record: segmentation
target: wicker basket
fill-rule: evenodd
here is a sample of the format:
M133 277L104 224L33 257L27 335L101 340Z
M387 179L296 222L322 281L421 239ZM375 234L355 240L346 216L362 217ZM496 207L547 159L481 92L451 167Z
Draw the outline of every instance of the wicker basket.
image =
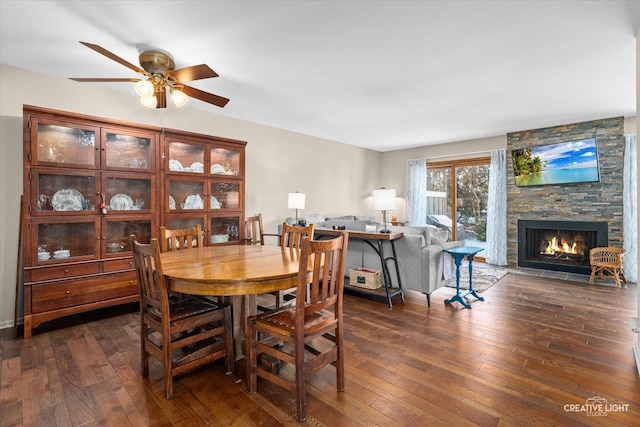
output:
M349 270L350 274L349 277L351 286L369 289L377 289L381 287L381 271L377 270L368 269L362 268L354 268Z

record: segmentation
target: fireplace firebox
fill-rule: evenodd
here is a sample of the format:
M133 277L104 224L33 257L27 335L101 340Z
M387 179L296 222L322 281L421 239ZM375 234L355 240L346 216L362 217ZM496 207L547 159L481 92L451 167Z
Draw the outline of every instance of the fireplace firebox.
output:
M583 274L590 274L589 251L595 247L608 246L608 222L569 221L518 220L518 266Z

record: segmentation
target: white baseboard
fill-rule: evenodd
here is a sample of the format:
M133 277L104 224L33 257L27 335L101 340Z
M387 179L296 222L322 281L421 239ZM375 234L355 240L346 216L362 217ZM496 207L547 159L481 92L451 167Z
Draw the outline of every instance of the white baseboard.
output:
M633 349L635 357L636 365L638 371L638 375L640 378L640 348L638 343L636 343L633 347Z
M14 322L11 320L8 320L4 321L0 321L0 329L4 329L11 328L14 326Z

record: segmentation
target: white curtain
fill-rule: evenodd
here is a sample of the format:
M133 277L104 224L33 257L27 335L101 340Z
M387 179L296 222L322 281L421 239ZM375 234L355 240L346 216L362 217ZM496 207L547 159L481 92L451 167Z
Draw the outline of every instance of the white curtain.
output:
M427 176L426 159L413 159L408 161L407 166L405 198L405 220L409 226L422 226L426 225L426 219L427 211L426 200Z
M506 153L505 149L491 150L491 157L487 214L487 224L485 258L487 263L502 266L507 264L507 184Z
M624 260L623 270L628 281L637 282L638 278L637 252L638 238L638 219L637 210L638 206L637 193L637 135L625 135L625 142L623 180L623 231L624 237L623 246L627 251Z

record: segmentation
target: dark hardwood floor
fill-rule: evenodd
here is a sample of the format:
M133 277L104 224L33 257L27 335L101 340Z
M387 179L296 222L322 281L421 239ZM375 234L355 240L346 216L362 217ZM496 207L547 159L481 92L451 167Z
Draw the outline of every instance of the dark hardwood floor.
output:
M160 365L152 361L150 379L141 379L137 312L130 311L96 319L81 318L82 323L38 329L30 340L13 340L11 328L0 331L0 426L149 426L271 426L305 424L316 426L546 426L640 426L640 383L632 349L636 336L630 329L630 318L637 315L637 285L622 289L511 273L481 295L487 300L472 302L472 310L443 304L454 292L446 287L433 293L431 310L427 309L425 296L408 291L406 304L395 303L392 311L380 303L346 295L345 321L346 345L346 392L336 393L334 367L325 368L308 379L308 417L305 423L294 422L292 394L260 381L257 394L247 395L243 361L238 362L235 374L227 376L222 361L177 379L173 400L164 399ZM606 398L608 412L588 415L584 410L591 398Z

